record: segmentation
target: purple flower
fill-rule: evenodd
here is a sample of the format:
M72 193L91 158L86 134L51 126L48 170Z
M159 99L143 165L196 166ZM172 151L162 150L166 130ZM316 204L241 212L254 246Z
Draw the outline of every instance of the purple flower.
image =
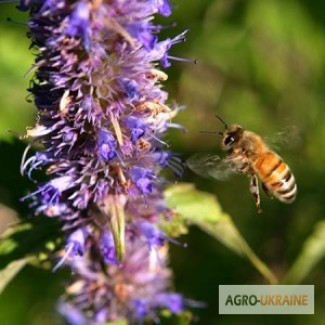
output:
M48 176L48 181L38 185L36 190L23 199L31 198L35 213L57 218L62 222L65 237L64 248L59 254L59 261L55 269L63 265L72 269L76 281L67 290L59 306L59 312L72 324L99 324L123 318L133 321L141 321L145 318L158 319L159 309L166 308L175 314L183 310L183 301L180 295L170 292L171 273L167 267L167 241L171 241L159 228L157 223L161 217L171 215L163 199L163 180L160 175L161 169L170 168L177 174L181 173L180 160L168 150L168 144L162 140L167 129L180 126L170 122L180 108L167 106L168 93L162 89L161 82L167 80L167 74L157 68L159 62L165 67L170 65L170 50L173 45L183 41L185 32L171 39L159 40L160 26L154 24L154 15L158 13L164 16L170 15L171 7L168 0L113 0L109 1L21 0L20 10L29 10L30 16L28 23L32 47L38 54L35 60L35 74L29 90L33 95L38 111L38 120L34 127L27 130L27 137L34 143L40 144L38 152L29 158L26 153L22 163L22 170L31 178L33 170L43 170Z
M139 92L138 91L138 83L134 80L133 80L126 78L122 78L120 81L121 84L127 96L130 100L137 99L138 97Z
M157 36L153 34L153 30L154 31L158 29L154 26L148 21L138 21L127 25L127 29L131 36L138 39L143 45L147 51L149 51L153 49L157 41Z
M174 59L175 57L170 56L168 52L172 46L181 42L185 42L185 35L188 31L184 31L184 32L179 35L178 35L172 39L167 39L156 44L156 45L152 52L149 53L149 56L154 60L160 60L161 65L166 68L171 66L170 59Z
M63 263L67 261L68 258L73 258L76 256L81 256L84 254L85 250L85 244L87 236L87 232L83 229L77 229L77 230L70 234L67 240L65 251L64 255L54 268L53 271L57 270Z
M18 4L16 7L17 9L21 11L26 11L30 9L30 2L33 2L30 0L20 0L19 6Z
M152 224L152 223L145 221L139 221L138 224L138 228L140 232L146 239L150 247L156 247L163 246L166 241L167 237L166 236L162 231L157 228L157 226Z
M142 194L148 194L152 192L153 190L153 184L152 180L154 176L154 175L151 170L139 167L132 167L129 173L131 178L135 184L136 186Z
M150 127L142 120L134 116L126 116L124 120L126 127L130 129L131 137L131 141L135 144L139 138L143 136L145 133L145 131Z
M67 24L66 32L68 36L75 37L80 37L84 44L86 49L89 49L90 45L90 39L89 35L90 25L90 7L88 3L80 2L76 4L75 8L69 18L69 22Z
M44 185L40 186L38 190L22 198L21 200L24 200L30 197L35 195L39 195L41 199L42 202L48 202L48 204L52 206L53 204L58 202L62 194L72 186L73 186L73 181L71 177L69 176L59 176L61 177L54 178L47 183L43 184Z
M117 155L116 150L117 146L117 142L113 135L111 131L105 130L101 130L99 134L98 145L98 150L99 156L103 158L104 160L108 161L112 159Z
M162 293L158 295L157 295L155 299L155 304L156 302L157 306L164 307L168 309L173 313L179 313L183 311L184 309L184 299L182 295L175 293Z
M118 261L116 255L115 246L113 236L111 232L105 232L102 236L100 247L101 253L103 257L105 262L109 264L118 264Z
M65 250L70 251L71 256L72 255L83 255L85 250L86 233L84 230L80 229L79 229L74 232L68 237L67 244L68 248Z
M169 16L171 13L171 8L170 4L168 0L160 0L159 2L161 3L159 7L159 13L163 15L164 16Z
M134 317L137 319L144 319L148 314L149 307L148 306L148 302L138 299L134 299L131 305L131 307L134 312Z
M177 176L182 176L183 172L182 163L180 158L175 155L171 152L165 151L160 151L158 150L152 154L161 167L168 167L174 171Z
M65 317L69 325L89 325L88 321L85 317L81 310L80 310L73 305L68 303L61 302L58 306L58 310L62 316L63 315Z

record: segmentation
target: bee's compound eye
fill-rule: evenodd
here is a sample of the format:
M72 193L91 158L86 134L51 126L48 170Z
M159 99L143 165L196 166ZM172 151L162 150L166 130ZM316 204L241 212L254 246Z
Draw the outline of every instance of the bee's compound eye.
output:
M234 136L227 136L224 141L224 144L227 146L232 145L235 141L235 140Z

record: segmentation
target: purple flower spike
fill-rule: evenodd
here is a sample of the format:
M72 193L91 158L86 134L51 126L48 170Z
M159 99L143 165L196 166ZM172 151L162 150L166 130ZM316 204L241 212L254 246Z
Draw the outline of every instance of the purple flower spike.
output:
M63 250L56 256L59 261L54 270L64 265L72 270L74 281L67 289L58 308L69 324L96 325L127 319L131 323L141 323L148 319L158 321L161 309L167 309L174 313L178 313L184 309L182 296L170 291L171 273L167 266L168 241L172 241L159 228L157 224L162 217L169 218L173 215L164 201L163 185L167 183L161 176L161 170L168 168L181 175L181 161L168 150L168 144L162 140L167 129L180 126L170 121L180 109L168 107L168 95L161 84L169 78L165 72L158 70L159 62L165 67L170 66L172 57L168 54L172 46L184 40L185 32L173 38L159 40L159 33L163 27L155 25L154 15L170 16L171 12L170 0L104 0L100 1L80 0L21 0L19 8L30 13L28 24L33 51L38 52L33 69L35 73L29 90L34 97L34 102L38 110L38 120L34 127L27 130L26 137L39 145L36 153L30 157L26 149L21 166L22 171L30 178L36 176L35 170L46 172L49 181L38 184L37 189L23 199L33 199L31 205L36 214L59 219L63 228Z

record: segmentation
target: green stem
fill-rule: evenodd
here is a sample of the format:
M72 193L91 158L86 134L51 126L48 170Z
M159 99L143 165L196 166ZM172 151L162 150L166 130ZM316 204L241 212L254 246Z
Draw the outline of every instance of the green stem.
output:
M278 284L279 280L267 266L253 251L249 246L245 240L241 235L228 217L223 217L223 220L213 223L208 224L203 222L193 222L196 224L202 229L208 233L212 236L216 238L231 249L238 253L247 257L250 262L263 277L271 284ZM223 236L223 234L227 234L227 236Z
M259 258L251 249L244 240L241 244L246 246L245 250L245 254L251 263L269 283L270 284L274 285L279 283L279 281L272 271L268 268L266 264L261 260Z

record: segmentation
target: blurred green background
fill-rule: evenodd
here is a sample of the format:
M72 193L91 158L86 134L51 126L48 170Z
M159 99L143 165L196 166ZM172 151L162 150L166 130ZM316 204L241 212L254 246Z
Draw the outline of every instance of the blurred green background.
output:
M324 194L325 190L325 109L325 5L323 1L259 0L203 0L199 1L173 0L174 12L172 18L158 20L164 24L178 23L164 33L171 36L189 27L188 40L172 49L171 55L198 59L198 65L175 62L167 72L170 76L165 86L170 93L170 99L188 107L176 119L187 128L187 132L171 131L167 137L174 150L181 153L185 158L197 152L220 152L218 136L199 134L199 130L214 130L221 127L213 115L218 114L230 123L237 123L270 139L278 138L277 150L294 172L298 185L298 196L293 205L284 205L261 194L263 213L258 216L248 186L248 180L240 175L224 182L203 179L186 170L183 180L194 182L199 189L216 194L224 210L231 215L241 232L255 252L281 280L284 276L325 214ZM230 316L218 315L218 284L265 284L264 280L248 261L236 255L194 226L190 234L181 239L189 244L187 249L171 246L171 264L175 272L175 288L191 298L206 302L208 307L194 311L197 324L283 324L325 324L325 260L316 263L302 284L315 284L315 316L285 315L252 315ZM0 230L18 214L26 216L29 210L17 200L33 185L19 175L19 163L25 146L17 138L34 119L35 108L25 100L30 76L24 77L33 62L33 53L28 51L29 42L26 38L26 27L6 22L7 16L24 22L28 18L14 10L14 5L0 5L0 80L1 98L0 121ZM59 271L54 277L51 272L27 266L0 296L0 325L47 325L62 324L54 312L55 302L66 280L64 271ZM325 238L319 238L324 241L319 257L325 254Z

